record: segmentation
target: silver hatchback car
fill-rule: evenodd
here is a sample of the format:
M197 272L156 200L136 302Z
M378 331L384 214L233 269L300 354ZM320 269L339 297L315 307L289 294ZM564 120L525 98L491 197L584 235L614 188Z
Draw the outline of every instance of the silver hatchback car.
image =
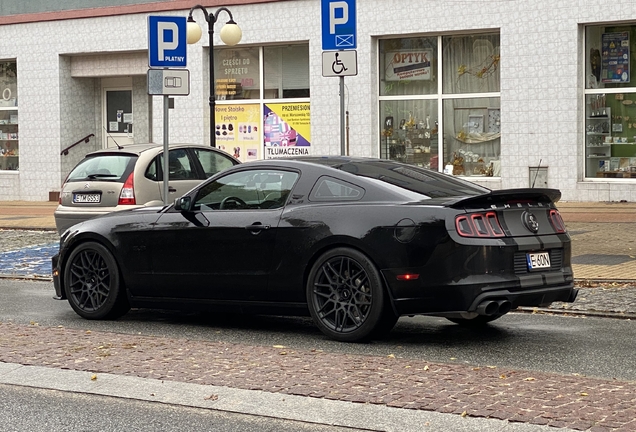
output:
M54 213L57 230L61 235L67 228L92 217L116 211L146 206L163 205L163 144L137 144L101 150L89 153L70 173L63 184L58 207ZM183 195L199 183L220 171L240 163L237 159L218 149L198 144L171 144L169 152L169 202Z

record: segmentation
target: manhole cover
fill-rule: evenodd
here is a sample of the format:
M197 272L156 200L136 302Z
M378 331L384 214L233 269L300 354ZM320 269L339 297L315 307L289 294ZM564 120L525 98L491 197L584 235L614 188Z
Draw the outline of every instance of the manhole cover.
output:
M627 255L614 255L592 254L583 254L585 255L573 256L571 260L573 264L594 265L618 265L634 260Z

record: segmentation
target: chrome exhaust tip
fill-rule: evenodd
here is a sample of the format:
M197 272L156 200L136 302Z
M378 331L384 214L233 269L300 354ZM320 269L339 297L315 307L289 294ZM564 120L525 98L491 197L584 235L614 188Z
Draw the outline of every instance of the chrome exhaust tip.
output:
M493 315L498 312L499 308L499 306L498 302L494 301L484 301L477 306L476 312L480 315L484 315L489 316Z
M498 311L497 313L502 315L508 313L512 309L512 305L510 301L506 300L501 300L497 302L498 304Z

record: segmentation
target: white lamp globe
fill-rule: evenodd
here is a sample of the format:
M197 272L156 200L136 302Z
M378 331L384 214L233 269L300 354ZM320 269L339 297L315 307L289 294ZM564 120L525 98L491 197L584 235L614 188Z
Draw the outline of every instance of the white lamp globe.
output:
M187 23L186 34L187 44L193 44L197 43L200 39L202 35L202 31L200 26L193 20L189 19Z
M233 46L239 43L242 37L242 32L239 26L233 21L229 21L229 22L225 24L222 28L220 32L220 38L225 44L229 46Z

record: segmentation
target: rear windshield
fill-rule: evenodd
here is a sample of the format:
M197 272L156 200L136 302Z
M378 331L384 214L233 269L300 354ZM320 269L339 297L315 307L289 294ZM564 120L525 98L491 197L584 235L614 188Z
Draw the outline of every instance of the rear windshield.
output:
M415 166L387 160L349 160L339 161L332 159L311 158L311 161L330 165L334 168L359 176L378 180L400 188L407 191L413 192L427 198L439 198L469 196L481 195L490 192L490 190L473 183L464 180L427 169Z
M66 181L83 181L92 180L120 182L123 183L128 175L132 170L137 159L137 155L119 154L102 154L84 158L71 172Z

